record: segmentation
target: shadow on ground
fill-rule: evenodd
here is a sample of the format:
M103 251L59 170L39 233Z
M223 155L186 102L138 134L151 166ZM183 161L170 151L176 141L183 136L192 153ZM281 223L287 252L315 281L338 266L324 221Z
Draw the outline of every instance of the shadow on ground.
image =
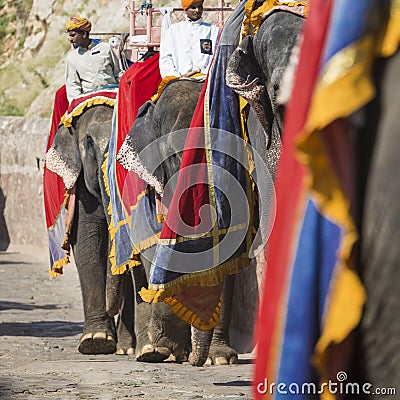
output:
M28 262L12 261L4 261L0 260L0 265L33 265L32 263ZM5 254L7 254L6 252Z
M22 322L0 323L0 336L25 336L42 337L59 338L69 336L74 336L82 332L84 323L67 321L38 321L36 322Z
M7 250L8 247L10 243L10 238L7 226L5 219L4 214L6 199L6 198L1 187L0 188L0 250L3 251Z
M234 380L236 381L224 382L214 382L213 385L218 386L249 386L251 385L251 381L247 380Z
M9 310L24 310L29 311L37 309L44 309L49 310L60 309L61 307L55 304L41 305L29 304L16 302L4 301L0 301L0 311Z

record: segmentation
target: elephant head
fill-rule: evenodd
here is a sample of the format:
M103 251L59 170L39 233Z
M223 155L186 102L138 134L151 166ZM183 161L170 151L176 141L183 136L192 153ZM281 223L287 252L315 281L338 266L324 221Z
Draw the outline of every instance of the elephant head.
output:
M99 105L88 109L78 118L74 118L71 126L67 128L61 125L57 132L52 146L46 154L46 167L61 177L67 190L73 187L82 170L87 190L101 203L104 199L101 194L102 192L100 174L105 150L106 152L111 131L111 124L113 108L105 105Z
M284 109L277 100L282 83L283 74L288 65L291 52L297 41L303 22L303 18L297 14L277 10L270 15L263 23L255 36L249 36L244 39L232 55L229 61L226 76L227 85L246 100L252 107L257 115L266 136L267 148L271 146L273 126L275 123L280 133L282 125Z
M166 87L156 104L150 101L146 102L140 109L133 125L117 156L117 160L128 170L136 172L145 182L153 186L159 194L163 194L165 185L174 174L180 169L182 144L173 133L188 129L202 88L202 82L187 79L172 82ZM179 134L179 139L183 138Z

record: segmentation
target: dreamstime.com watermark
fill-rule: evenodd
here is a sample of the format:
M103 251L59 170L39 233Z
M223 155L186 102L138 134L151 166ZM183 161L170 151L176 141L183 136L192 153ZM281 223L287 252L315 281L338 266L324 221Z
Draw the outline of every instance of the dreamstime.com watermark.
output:
M361 394L384 395L396 395L396 387L378 387L374 388L372 384L368 382L363 383L351 382L347 382L347 374L343 371L339 371L336 376L337 381L330 380L324 383L318 384L311 382L296 383L270 382L269 383L266 377L263 382L259 382L256 387L257 392L263 395L268 394L272 394L291 395L296 394L313 395L327 393L345 395Z

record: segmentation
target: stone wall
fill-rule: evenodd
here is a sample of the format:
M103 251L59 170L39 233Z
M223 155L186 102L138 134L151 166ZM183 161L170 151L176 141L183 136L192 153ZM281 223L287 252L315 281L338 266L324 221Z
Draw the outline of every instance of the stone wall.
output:
M47 234L44 215L42 177L43 159L49 127L49 119L29 119L17 117L0 117L0 250L6 250L9 244L28 244L34 246L47 246Z

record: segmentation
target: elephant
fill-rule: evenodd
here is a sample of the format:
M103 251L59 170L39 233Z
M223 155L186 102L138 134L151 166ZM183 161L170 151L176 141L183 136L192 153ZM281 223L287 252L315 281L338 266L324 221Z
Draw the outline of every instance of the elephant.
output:
M141 255L142 266L138 266L120 275L112 275L109 256L111 246L109 232L110 217L108 213L109 198L105 186L102 168L108 148L112 128L113 108L107 105L96 105L88 108L78 117L73 118L72 127L66 128L62 125L59 127L50 151L46 155L46 167L63 178L66 188L75 191L76 196L72 227L69 238L78 272L82 293L85 321L83 334L79 341L78 351L84 354L134 354L137 348L136 357L138 361L158 362L167 359L174 361L182 361L187 358L190 340L190 331L188 326L170 315L168 307L164 304L157 304L152 307L141 300L138 294L134 293L133 280L137 289L147 285L145 271L149 269L148 259L152 258L152 248L144 250ZM118 317L116 327L114 317Z
M258 110L258 114L251 110L248 122L248 131L251 142L262 155L273 175L280 152L280 132L283 116L283 107L278 105L276 99L282 78L284 69L289 63L291 51L295 45L303 23L303 18L295 14L284 12L276 12L271 15L263 25L255 38L247 37L237 51L233 53L228 64L226 80L229 86L235 86L229 78L234 75L233 81L237 83L238 79L247 82L256 78L258 85L261 89L259 98L262 102L260 111L257 103L250 101ZM188 80L178 80L168 85L155 105L149 101L139 111L138 116L128 136L125 150L124 145L117 158L126 169L141 173L132 167L131 157L135 157L149 144L163 135L188 128L199 96L202 84ZM194 365L202 365L205 360L208 364L222 365L238 363L238 353L231 347L229 337L229 328L233 310L232 305L235 292L235 276L229 275L225 279L222 297L221 323L211 333L196 331L192 326L192 358L188 360ZM179 169L181 154L172 141L162 141L162 145L158 148L158 155L164 162L154 171L149 172L146 167L141 168L142 178L159 190L170 180ZM239 31L234 24L229 34L238 41ZM129 156L129 148L134 149L134 155ZM149 160L139 160L144 165L148 164ZM237 77L241 72L246 72L244 77ZM248 52L244 61L242 54ZM226 26L223 35L227 35ZM145 273L148 280L149 271ZM264 118L260 118L263 112Z
M113 354L117 348L132 352L136 340L132 334L133 324L123 323L120 315L121 322L118 329L118 340L114 319L119 313L124 293L129 291L130 281L124 276L112 276L109 261L109 235L108 231L109 217L107 212L108 200L102 176L101 168L111 132L113 108L107 105L98 105L87 108L79 117L73 119L72 126L66 129L62 124L58 129L51 149L46 155L46 167L63 178L66 188L75 193L76 196L72 227L69 238L78 272L82 294L85 320L83 334L79 341L78 350L84 354ZM129 301L124 301L124 318L133 321L133 305L132 300L129 312Z
M136 356L139 361L162 361L172 354L173 359L185 359L184 354L188 353L190 346L192 351L188 358L191 365L203 365L209 354L209 348L211 336L210 332L200 332L186 324L175 315L165 303L146 303L141 300L138 293L141 288L148 286L151 263L155 250L155 246L144 251L144 271L135 267L131 269L133 277L136 296L136 313L139 313L138 318L149 321L147 327L142 324L136 324L137 351ZM164 90L156 104L151 101L144 104L140 109L126 141L118 155L117 160L130 171L131 148L138 152L159 138L171 132L180 131L189 127L196 106L204 83L189 79L180 79L169 84ZM147 183L159 188L163 187L179 169L182 154L172 141L162 141L155 156L164 161L157 170L140 175ZM220 343L219 350L223 345L225 357L232 362L237 362L237 354L224 340L218 339ZM158 323L160 310L164 315L169 314L168 321L162 326ZM215 339L220 335L223 339L222 326L214 330ZM170 340L173 336L172 332L175 332L174 340ZM141 160L145 165L147 160Z
M383 391L379 398L393 398L388 389L400 386L400 375L398 364L400 353L399 339L400 331L400 322L396 316L400 306L398 261L400 256L400 251L397 240L400 233L400 213L398 205L398 197L400 193L400 184L396 175L398 160L399 137L398 130L398 116L400 105L397 88L399 83L400 65L400 50L389 59L377 59L375 63L374 76L377 89L377 95L358 116L356 147L362 151L359 161L358 191L362 209L359 219L360 241L360 266L359 271L367 296L362 319L355 336L356 349L353 368L359 382L369 382L373 388L388 388L386 395ZM364 394L365 398L376 398L373 396Z
M355 181L358 185L355 189L360 210L355 216L357 228L360 233L360 240L355 251L359 260L358 271L367 295L360 324L344 344L348 365L349 381L371 384L373 388L386 388L378 398L391 398L394 390L400 383L400 375L397 366L400 353L399 343L400 323L395 316L400 306L398 260L400 256L396 239L400 232L400 211L397 205L400 192L400 184L396 176L399 139L397 118L400 104L397 91L400 71L400 51L388 59L376 59L374 67L374 75L377 92L377 97L349 119L354 130L352 137L349 141L349 148L355 147L359 152L353 159L357 164L357 174ZM282 59L281 68L289 64L287 54L277 53L279 41L268 43L268 23L279 30L283 41L293 41L301 27L301 20L296 15L277 11L268 17L255 36L246 38L231 57L227 79L228 85L248 100L252 108L249 112L247 123L250 140L274 175L281 150L280 139L284 108L279 102L279 92L282 85L283 69L274 70L280 61L271 68L271 60ZM245 84L257 86L265 81L266 90L260 97L254 96L257 91L245 90ZM376 398L364 393L363 398ZM294 41L288 48L296 47Z

